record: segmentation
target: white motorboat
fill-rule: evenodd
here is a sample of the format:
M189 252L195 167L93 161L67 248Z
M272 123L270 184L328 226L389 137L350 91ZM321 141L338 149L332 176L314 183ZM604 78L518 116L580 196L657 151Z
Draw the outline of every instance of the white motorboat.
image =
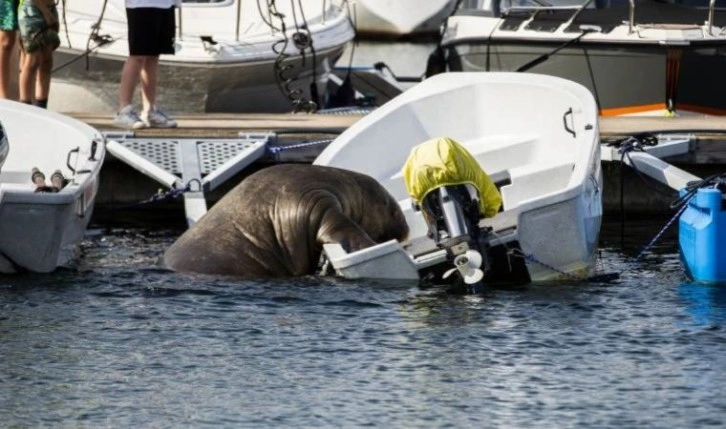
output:
M356 0L354 4L356 29L359 34L365 37L397 38L420 35L434 35L438 34L440 27L448 16L453 12L459 0Z
M333 66L355 34L343 0L276 2L233 0L183 0L182 7L177 10L177 33L174 55L160 56L158 104L175 113L210 112L286 112L312 109L322 101L322 94ZM128 53L126 17L123 0L63 0L59 5L61 46L55 53L53 78L49 103L52 110L68 112L79 111L112 112L118 109L118 93L121 69Z
M97 131L86 124L58 113L7 100L0 100L0 121L11 148L0 173L0 273L11 273L19 271L49 272L75 259L78 244L83 237L92 214L99 183L99 174L105 155L104 139ZM45 178L32 174L35 167ZM63 175L54 177L56 171Z
M339 274L350 277L408 278L437 269L452 267L452 254L429 237L430 229L420 211L415 209L405 186L402 168L413 148L432 137L445 136L458 141L476 160L498 188L503 202L501 211L493 217L475 220L486 239L486 255L491 267L489 281L542 281L589 275L593 269L602 216L602 187L597 106L591 93L584 87L571 81L539 74L502 73L444 73L425 80L361 119L338 137L321 153L314 163L357 171L374 177L399 201L411 229L410 240L401 247L395 241L347 255L326 244L326 253ZM396 263L385 263L395 257ZM402 257L404 251L410 259Z
M586 86L595 96L602 116L622 115L726 114L726 89L722 84L721 71L726 64L726 14L715 6L720 1L698 0L556 0L544 2L537 0L482 0L479 8L461 8L449 21L441 45L448 54L447 64L450 71L527 71L566 78Z

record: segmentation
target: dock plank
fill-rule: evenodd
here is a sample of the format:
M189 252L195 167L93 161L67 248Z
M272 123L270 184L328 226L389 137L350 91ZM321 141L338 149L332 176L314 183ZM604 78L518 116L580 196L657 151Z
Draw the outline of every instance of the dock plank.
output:
M628 135L640 133L673 132L679 132L709 135L713 135L726 133L726 117L714 116L692 116L670 117L628 116L620 116L616 117L600 117L599 122L600 131L601 135L606 136Z
M192 137L201 136L216 137L233 136L240 132L273 131L281 132L322 133L341 133L362 117L362 115L335 115L298 113L300 114L242 114L220 113L195 114L175 115L174 119L178 122L178 128L172 129L147 129L135 130L135 134L139 136L159 136ZM87 123L93 127L105 131L114 130L123 131L125 130L114 125L112 116L107 115L82 112L69 112L65 114Z
M340 133L362 118L361 114L340 115L295 113L277 114L253 113L203 113L201 114L187 114L175 116L179 126L177 129L143 129L137 131L137 135L175 135L233 135L243 131L318 132ZM656 117L642 116L622 116L618 117L599 117L600 135L607 136L627 135L646 132L685 132L701 134L719 134L726 133L726 117L707 116ZM68 112L67 114L101 130L112 130L119 129L113 123L112 117L108 115L83 112Z

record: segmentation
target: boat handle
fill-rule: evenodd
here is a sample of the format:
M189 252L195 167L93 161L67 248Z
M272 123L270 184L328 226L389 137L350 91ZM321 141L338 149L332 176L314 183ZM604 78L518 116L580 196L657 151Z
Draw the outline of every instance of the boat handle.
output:
M80 194L77 200L76 211L76 215L81 218L85 218L86 209L86 205L84 196L84 192Z
M96 161L96 155L98 143L98 140L94 139L92 142L91 147L91 151L89 159L91 161Z
M573 135L573 138L576 138L576 134L573 128L574 128L574 124L573 109L571 108L563 114L563 123L565 130L569 133ZM568 127L567 116L570 115L572 124L572 128Z
M74 153L78 154L80 150L80 147L77 147L77 148L70 150L67 157L67 161L66 164L70 171L71 171L75 176L76 172L75 168L73 168L70 162L71 158L71 155Z

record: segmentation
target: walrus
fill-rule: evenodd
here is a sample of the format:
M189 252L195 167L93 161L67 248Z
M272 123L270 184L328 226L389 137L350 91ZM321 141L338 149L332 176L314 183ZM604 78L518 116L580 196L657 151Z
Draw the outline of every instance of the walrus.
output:
M164 263L174 271L256 278L309 275L315 273L324 243L340 243L349 253L393 239L402 241L407 238L409 229L402 211L393 196L372 177L359 173L332 167L301 164L283 164L265 168L247 177L225 195L196 223L180 236L164 254Z

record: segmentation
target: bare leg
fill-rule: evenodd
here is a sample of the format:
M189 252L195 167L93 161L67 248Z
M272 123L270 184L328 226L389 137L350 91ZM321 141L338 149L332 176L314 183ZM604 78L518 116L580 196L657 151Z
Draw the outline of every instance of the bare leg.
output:
M16 32L12 31L4 31L0 30L0 98L10 98L11 93L9 85L12 80L11 74L11 59L16 40Z
M24 56L23 66L20 73L20 80L19 84L20 96L20 101L25 102L30 102L33 100L34 88L36 77L41 61L42 51L37 51L32 53L26 53Z
M145 61L145 56L129 56L124 65L122 72L120 85L119 110L132 103L134 93L139 81L139 75Z
M50 47L46 47L42 52L41 59L37 75L35 91L35 100L43 100L47 101L49 95L49 91L51 79L51 75L53 64L53 51Z
M143 110L147 112L151 111L155 105L155 101L157 88L157 77L159 57L157 56L147 56L141 71L142 92L143 100Z

